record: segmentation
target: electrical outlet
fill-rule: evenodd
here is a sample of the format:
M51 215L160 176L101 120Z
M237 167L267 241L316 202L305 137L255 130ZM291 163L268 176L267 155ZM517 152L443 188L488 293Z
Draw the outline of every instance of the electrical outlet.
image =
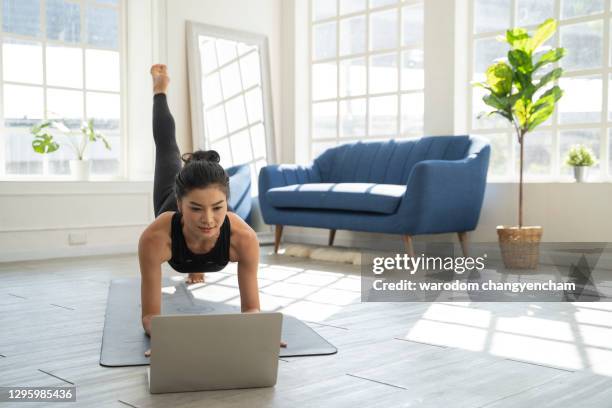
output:
M78 232L80 233L69 233L69 238L68 236L69 244L72 245L83 245L87 243L87 237L86 233L82 232Z

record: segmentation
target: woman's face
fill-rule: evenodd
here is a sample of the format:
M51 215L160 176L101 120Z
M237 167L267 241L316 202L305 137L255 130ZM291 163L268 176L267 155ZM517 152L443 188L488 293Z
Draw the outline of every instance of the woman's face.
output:
M193 189L178 201L179 208L183 215L183 219L186 227L195 235L199 235L203 238L212 237L216 237L220 232L220 228L224 221L227 213L227 199L225 194L218 186L214 185L206 188L201 188Z

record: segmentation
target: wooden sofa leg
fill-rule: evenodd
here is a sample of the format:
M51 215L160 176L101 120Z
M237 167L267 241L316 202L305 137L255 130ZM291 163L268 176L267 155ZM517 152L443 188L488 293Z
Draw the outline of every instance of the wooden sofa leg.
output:
M458 232L457 234L460 242L464 258L468 256L468 241L467 232Z
M283 225L276 225L275 228L275 234L274 253L277 254L278 252L278 250L280 245L281 237L282 237Z
M406 251L409 256L414 258L415 256L412 240L412 237L409 235L402 235L402 239L403 239Z
M335 229L331 229L329 233L328 247L329 246L333 246L333 244L335 237L336 230Z

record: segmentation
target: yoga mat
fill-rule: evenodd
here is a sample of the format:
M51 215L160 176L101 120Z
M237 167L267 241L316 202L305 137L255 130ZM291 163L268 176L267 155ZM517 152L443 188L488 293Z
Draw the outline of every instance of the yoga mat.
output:
M100 365L109 367L149 365L149 358L145 357L144 353L149 347L150 340L144 333L141 322L140 285L140 278L112 279L109 289L102 342L100 361ZM337 349L304 323L294 317L287 315L283 315L282 338L287 344L287 348L280 348L280 357L290 357L335 354ZM162 293L162 315L183 314L240 313L239 308L220 303L202 300L195 298L182 281L173 281L165 277L161 283L164 288L175 287L165 291L175 293Z

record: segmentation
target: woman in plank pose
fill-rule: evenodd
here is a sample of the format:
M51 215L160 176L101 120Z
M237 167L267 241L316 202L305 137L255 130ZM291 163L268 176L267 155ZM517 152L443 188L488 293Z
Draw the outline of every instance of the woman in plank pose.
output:
M145 332L150 335L152 317L161 313L161 265L166 261L178 272L189 273L187 283L204 282L204 272L220 271L230 262L238 262L238 280L242 312L259 312L260 306L258 293L257 272L259 260L259 243L256 234L248 224L235 214L227 210L229 191L229 177L219 163L220 157L216 151L198 151L181 156L175 139L175 125L166 100L166 93L169 82L166 65L156 64L151 67L154 94L153 113L153 133L156 150L153 199L156 219L147 227L140 237L138 249L141 276L142 322Z

